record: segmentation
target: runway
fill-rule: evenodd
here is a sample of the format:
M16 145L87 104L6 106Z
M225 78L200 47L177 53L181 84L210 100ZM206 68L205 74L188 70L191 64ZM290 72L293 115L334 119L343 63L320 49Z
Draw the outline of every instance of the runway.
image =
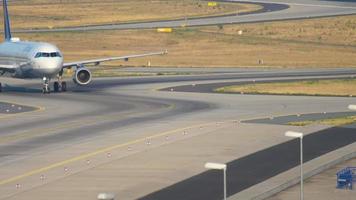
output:
M260 11L248 13L240 15L225 15L209 17L203 17L173 20L154 21L116 24L110 24L86 26L45 29L23 30L16 30L16 32L28 33L39 32L52 32L75 31L114 30L141 29L147 29L165 27L182 27L182 25L187 27L198 26L202 26L222 24L227 24L250 23L275 21L301 19L333 16L348 15L356 14L356 2L352 1L330 1L308 0L252 0L254 1L246 0L227 0L231 2L250 3L254 3L264 6Z
M338 76L349 77L356 73L354 69L304 70L277 70L267 72L263 70L220 69L207 71L199 75L125 78L109 78L97 79L88 87L81 88L69 83L69 93L53 93L49 95L43 95L35 91L41 83L5 79L1 82L7 82L7 86L1 96L3 101L42 107L42 111L17 114L13 117L0 117L0 199L25 199L31 197L38 199L86 199L91 198L101 191L111 190L124 199L137 199L204 172L203 166L204 162L214 160L231 163L262 150L287 142L288 138L283 137L283 132L288 129L302 130L309 134L325 129L327 127L312 127L300 128L266 124L240 124L235 128L237 121L295 114L331 112L347 112L347 105L354 102L354 98L304 97L241 95L164 91L160 88L173 88L180 85L200 85L207 84L261 81L268 79L275 80L314 77L333 77ZM353 137L341 146L326 146L330 151L353 142ZM242 186L232 191L231 195L248 186L255 185L258 181L246 186ZM182 170L177 170L176 165L184 163ZM192 72L196 69L178 69ZM83 193L87 188L91 188L90 192ZM312 154L311 159L321 154ZM27 92L20 88L31 88ZM220 140L213 139L219 134ZM148 180L145 176L154 177ZM289 169L282 165L282 169Z

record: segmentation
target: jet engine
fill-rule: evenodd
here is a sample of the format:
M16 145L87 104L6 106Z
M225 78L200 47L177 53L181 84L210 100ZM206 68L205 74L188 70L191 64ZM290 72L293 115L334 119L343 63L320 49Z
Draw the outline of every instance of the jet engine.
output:
M90 71L87 68L83 67L82 67L77 69L74 75L73 80L76 84L83 86L89 84L91 81L92 76Z

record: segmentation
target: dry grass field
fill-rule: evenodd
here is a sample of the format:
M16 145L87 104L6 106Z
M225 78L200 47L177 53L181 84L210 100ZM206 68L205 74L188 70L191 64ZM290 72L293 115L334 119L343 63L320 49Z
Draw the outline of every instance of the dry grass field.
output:
M216 89L216 91L221 92L234 93L238 92L238 93L242 92L248 94L248 93L257 94L277 94L300 95L319 95L342 96L356 96L356 79L336 79L332 80L316 80L300 81L288 82L266 83L247 84L243 85L231 86Z
M246 67L250 66L267 67L354 67L356 62L356 15L339 17L290 21L235 25L216 26L174 29L173 33L158 33L154 30L133 30L121 31L117 30L107 31L79 32L56 33L24 34L16 35L25 40L48 41L56 44L63 50L66 61L99 57L121 55L168 49L169 55L148 58L134 59L127 63L121 62L110 63L110 65L116 65L145 66L150 59L152 66L195 67ZM241 29L242 35L237 34Z
M236 12L236 10L243 12L260 9L260 6L249 4L223 3L219 3L217 7L208 7L207 1L195 0L107 0L22 0L20 1L11 1L9 4L9 10L14 28L45 28L89 25L100 24L106 24L133 21L140 21L166 19L211 15L226 13ZM0 13L2 14L2 8Z
M318 124L334 126L339 126L356 123L356 116L345 116L347 117L331 118L318 120L312 121L313 120L295 122L289 122L288 125L297 126L305 126L314 124Z

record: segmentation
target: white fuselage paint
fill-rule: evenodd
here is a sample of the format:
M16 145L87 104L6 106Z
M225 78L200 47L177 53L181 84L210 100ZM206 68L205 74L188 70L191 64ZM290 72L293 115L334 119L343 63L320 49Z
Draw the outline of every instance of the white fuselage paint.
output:
M44 78L42 77L51 78L56 77L62 68L63 62L63 57L37 57L36 59L36 54L40 52L49 53L57 52L62 55L57 47L51 44L47 43L37 42L15 41L7 41L0 44L0 65L10 65L19 66L15 68L13 73L8 73L11 77L24 79L29 78Z

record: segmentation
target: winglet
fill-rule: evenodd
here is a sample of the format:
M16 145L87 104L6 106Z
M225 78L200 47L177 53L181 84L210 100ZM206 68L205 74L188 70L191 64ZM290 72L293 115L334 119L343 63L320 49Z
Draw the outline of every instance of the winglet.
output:
M10 23L7 6L7 0L3 0L3 5L4 21L4 27L5 39L6 41L10 41L11 39L11 32Z

